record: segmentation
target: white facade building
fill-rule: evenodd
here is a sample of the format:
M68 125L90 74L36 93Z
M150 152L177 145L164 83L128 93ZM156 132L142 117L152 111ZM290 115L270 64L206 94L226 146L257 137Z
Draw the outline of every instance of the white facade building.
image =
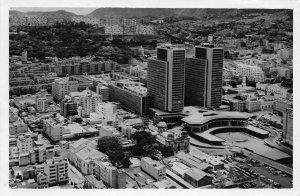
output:
M33 141L30 134L26 134L26 133L23 135L18 136L17 141L17 146L19 150L19 154L28 153L33 150Z
M55 184L63 182L67 182L69 178L68 175L68 164L67 160L63 159L48 159L45 164L44 167L44 171L47 176L48 181L49 185Z
M237 63L236 68L237 74L242 76L246 76L248 80L258 82L263 82L265 79L265 75L261 68L257 66L244 64L245 63Z
M78 104L78 115L81 116L85 117L90 115L90 113L97 112L98 107L101 102L102 104L102 96L88 89L81 92L72 92L70 93L70 97L74 99Z
M47 98L36 98L36 108L38 112L46 112L48 108L48 103Z
M110 163L108 162L99 161L95 161L95 177L104 182L104 184L105 184L111 188L125 188L126 186L126 172L125 174L124 170L119 170Z
M166 169L165 165L164 165L159 162L155 161L148 157L143 157L141 160L141 164L142 170L143 170L153 177L155 179L158 181L163 180L166 176Z
M78 89L78 81L69 81L69 79L67 78L58 78L60 79L56 79L52 84L52 93L53 97L57 99L58 100L62 100L65 96L71 92L76 92Z
M273 95L279 98L287 98L288 90L287 88L282 87L280 83L275 83L277 84L271 84L266 87L267 94L272 94L270 93L275 94Z

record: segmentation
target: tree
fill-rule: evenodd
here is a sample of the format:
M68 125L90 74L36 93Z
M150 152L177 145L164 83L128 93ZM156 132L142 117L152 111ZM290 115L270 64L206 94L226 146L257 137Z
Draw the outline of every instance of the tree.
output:
M169 157L174 155L174 152L172 147L168 146L169 147L165 146L163 146L159 148L159 151L162 153L163 157Z
M151 133L144 131L140 131L142 132L137 132L133 134L132 139L136 142L136 146L132 153L137 156L150 156L152 155L154 150L153 148L153 144L157 143L156 142L155 136L151 135Z
M236 88L237 86L237 82L233 81L231 81L231 84L232 88Z
M151 133L149 132L143 131L138 132L134 133L132 137L136 142L137 146L142 146L151 145L155 143L156 143L156 141L155 136L151 135Z
M125 156L123 160L122 159L122 164L124 168L128 168L131 164L130 159L128 158L130 158L128 154L125 154Z
M247 86L256 87L256 82L254 81L246 80L246 84Z
M111 151L115 151L122 150L122 148L118 141L115 137L107 136L103 137L98 140L98 150L106 154L109 150Z
M108 149L107 154L112 164L117 167L126 167L126 168L130 166L130 163L129 156L125 154L122 150L118 150L114 151L113 150L109 150Z

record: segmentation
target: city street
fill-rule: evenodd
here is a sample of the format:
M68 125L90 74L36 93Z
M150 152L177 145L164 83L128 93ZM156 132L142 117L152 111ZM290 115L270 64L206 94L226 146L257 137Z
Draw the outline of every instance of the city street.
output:
M242 150L243 150L244 154L244 155L259 161L277 169L291 175L293 175L293 169L291 168L276 162L261 156L256 154L254 154L244 149L238 148L240 147L232 147L232 151L239 152Z
M84 178L82 174L73 166L69 163L68 164L69 170L68 172L70 180L70 183L73 182L73 184L77 184L78 185L79 183L79 187L82 187L83 186Z

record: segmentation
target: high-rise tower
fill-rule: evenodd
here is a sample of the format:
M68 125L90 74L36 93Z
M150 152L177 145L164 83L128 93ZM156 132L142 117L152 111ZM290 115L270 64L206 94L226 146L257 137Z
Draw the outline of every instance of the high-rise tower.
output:
M185 105L198 105L204 107L208 107L217 108L221 105L222 91L222 73L223 69L224 49L222 48L216 48L211 44L203 44L203 45L195 47L195 58L186 58L186 64L185 81L186 85L185 92Z
M157 107L159 109L170 112L177 112L182 110L184 106L184 81L185 73L184 75L185 67L185 48L178 48L174 47L170 44L165 44L165 45L157 47L157 58L148 60L148 80L147 84L149 93L154 96L154 107Z

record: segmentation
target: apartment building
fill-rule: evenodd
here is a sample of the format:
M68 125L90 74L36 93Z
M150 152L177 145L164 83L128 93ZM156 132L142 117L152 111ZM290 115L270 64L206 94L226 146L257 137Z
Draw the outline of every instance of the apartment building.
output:
M242 76L246 76L248 80L258 82L264 82L265 78L265 74L263 70L259 67L254 65L250 65L242 63L237 63L236 68L237 74Z
M126 188L126 174L124 170L120 169L118 169L111 164L111 163L103 161L95 161L95 177L98 179L103 181L105 185L111 188Z
M64 183L68 182L69 179L68 174L68 162L66 159L56 158L52 158L54 159L49 159L45 161L44 168L43 170L46 175L48 180L49 186L57 184Z
M108 102L109 100L109 89L108 87L101 84L98 84L96 87L96 93L102 96L102 101L104 102Z
M140 83L127 80L120 80L116 82L109 84L108 89L109 87L109 93L111 102L112 101L119 102L125 107L130 110L131 110L136 113L143 116L148 113L148 108L153 106L153 96L148 95L147 88L145 87Z
M56 79L52 84L52 94L54 98L58 100L62 100L65 96L71 92L76 92L78 89L78 81L69 81L69 79L67 78L59 78L61 79Z
M23 134L25 135L19 135L17 139L17 146L19 150L19 154L28 153L33 150L33 141L30 134L28 133Z
M48 103L47 98L36 98L36 110L39 112L47 112L48 107Z
M70 92L69 96L77 103L77 112L79 116L85 117L89 117L90 113L97 112L98 106L101 102L102 104L102 96L88 89L85 90L81 92Z

